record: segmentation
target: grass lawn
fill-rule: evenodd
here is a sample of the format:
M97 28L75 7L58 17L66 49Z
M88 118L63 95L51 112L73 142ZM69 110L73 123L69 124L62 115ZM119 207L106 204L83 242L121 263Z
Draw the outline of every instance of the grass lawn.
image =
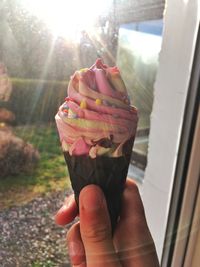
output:
M66 166L62 152L55 124L47 124L45 125L28 125L15 127L14 130L17 136L21 137L24 140L31 143L39 150L40 154L40 160L37 166L33 172L29 174L23 173L17 176L10 176L0 180L0 209L14 205L19 205L27 202L31 200L36 196L40 194L45 194L50 192L54 190L61 190L69 188L70 184L69 180L67 178L68 175ZM139 128L143 128L147 127L148 123L148 116L145 116L145 114L141 114L139 122Z
M39 194L45 194L50 192L54 190L61 190L65 189L69 187L69 182L67 178L67 170L63 155L61 149L59 141L57 132L54 124L50 125L19 126L14 129L16 135L20 137L24 140L31 143L39 150L40 154L40 160L37 166L32 173L28 174L24 173L16 176L11 176L0 180L0 209L10 206L25 203L29 201Z

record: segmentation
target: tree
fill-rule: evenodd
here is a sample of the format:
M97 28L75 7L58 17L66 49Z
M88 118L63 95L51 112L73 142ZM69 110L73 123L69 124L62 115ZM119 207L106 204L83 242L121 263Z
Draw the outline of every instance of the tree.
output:
M0 43L4 44L0 48L1 52L0 53L1 59L7 66L11 75L14 76L28 77L35 78L40 76L41 71L51 49L52 41L52 37L46 25L36 17L32 15L22 7L20 0L10 0L6 1L3 1L0 12L1 16L1 32L3 32L0 37Z
M0 61L4 62L8 69L10 75L13 77L44 79L65 80L69 78L72 73L78 66L77 49L76 45L60 37L59 38L55 38L44 22L23 8L21 4L23 0L7 0L0 3Z

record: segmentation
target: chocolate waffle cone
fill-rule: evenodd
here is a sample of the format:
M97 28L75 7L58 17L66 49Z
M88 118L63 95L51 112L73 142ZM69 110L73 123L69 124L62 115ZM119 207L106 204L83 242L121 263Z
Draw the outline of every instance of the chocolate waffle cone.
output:
M122 195L127 175L134 138L132 138L128 141L127 141L123 148L123 156L119 157L112 157L100 156L93 159L87 155L79 156L71 156L68 152L64 152L65 159L67 164L71 182L72 187L74 191L77 204L79 203L79 195L82 188L90 184L94 184L100 186L105 196L110 217L112 229L113 233L117 223L121 208Z

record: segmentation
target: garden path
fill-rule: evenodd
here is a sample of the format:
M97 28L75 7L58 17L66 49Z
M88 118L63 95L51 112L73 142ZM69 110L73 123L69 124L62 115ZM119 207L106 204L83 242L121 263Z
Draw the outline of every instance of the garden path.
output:
M0 267L70 267L69 260L66 248L65 237L69 226L64 228L56 225L54 221L54 215L61 206L64 199L69 192L63 192L55 192L45 196L36 198L27 204L21 206L17 206L5 209L0 212Z

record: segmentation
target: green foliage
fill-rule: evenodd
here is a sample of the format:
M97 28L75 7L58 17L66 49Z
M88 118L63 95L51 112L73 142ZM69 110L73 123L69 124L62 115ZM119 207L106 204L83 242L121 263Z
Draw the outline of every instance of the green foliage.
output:
M6 176L19 174L23 172L28 174L29 173L34 169L36 165L39 160L39 155L38 151L34 149L32 145L23 141L22 139L17 137L12 133L8 127L4 126L5 127L1 127L0 134L0 171L1 169L0 175L0 179L4 179Z
M67 170L62 151L61 150L57 132L54 125L38 125L34 126L24 126L16 127L15 131L16 135L22 138L26 141L31 143L39 150L40 154L40 160L37 166L33 172L29 175L21 173L21 174L14 177L5 177L0 183L0 191L5 192L13 188L21 188L25 187L34 186L35 190L43 192L58 189L61 187L66 186L67 182L66 175L67 177Z
M31 267L52 267L56 266L51 260L47 260L46 263L41 263L37 261L37 262L32 263Z
M16 116L16 123L19 124L45 122L49 122L54 121L54 118L59 106L63 102L67 94L67 82L50 81L36 80L12 79L13 88L8 107Z
M39 77L39 73L41 73L41 66L43 67L45 61L51 48L52 37L48 30L47 26L40 20L36 17L29 13L23 8L21 0L6 0L8 1L3 1L0 7L0 60L4 61L4 62L8 68L10 74L13 75L23 77L28 77L31 72L32 77Z
M77 67L78 61L77 55L78 53L76 45L62 38L55 38L49 28L44 21L36 16L23 5L24 0L7 0L5 1L0 1L0 61L4 62L4 63L8 69L9 76L28 78L55 79L62 80L72 74Z
M57 131L54 126L36 126L18 127L16 133L24 140L33 144L39 151L41 156L41 160L38 167L37 172L38 179L51 178L61 178L66 175L66 168L65 170L66 165L64 161L64 158L61 150Z

